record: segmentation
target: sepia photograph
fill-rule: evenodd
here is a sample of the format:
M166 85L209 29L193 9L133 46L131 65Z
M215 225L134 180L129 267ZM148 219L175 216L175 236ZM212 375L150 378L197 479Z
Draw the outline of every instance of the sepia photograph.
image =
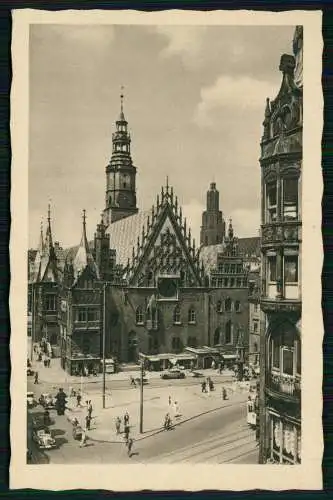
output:
M302 19L275 25L260 23L197 24L152 22L134 24L127 22L62 23L55 13L52 21L28 23L27 89L26 208L27 235L20 253L26 258L20 278L25 329L19 333L26 391L19 396L26 402L24 464L47 475L50 465L87 465L173 465L180 471L184 465L279 465L281 472L302 466L303 394L303 261L303 139L304 27Z

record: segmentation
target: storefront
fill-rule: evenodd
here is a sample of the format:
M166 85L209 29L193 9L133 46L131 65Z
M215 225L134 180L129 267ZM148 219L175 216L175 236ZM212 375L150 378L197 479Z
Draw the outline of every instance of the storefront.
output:
M190 353L195 359L195 363L194 368L201 369L205 369L212 368L212 366L218 367L218 362L219 364L221 357L219 350L215 348L211 348L206 346L197 348L190 347L186 347L185 350L186 353Z
M269 440L268 461L272 463L287 464L296 464L301 463L301 431L300 422L292 418L282 417L274 411L270 410L268 411L269 429Z
M196 362L196 358L194 355L187 353L176 354L170 353L166 353L155 355L147 355L139 352L139 359L144 361L145 367L148 371L161 371L172 368L189 369L195 367Z
M88 355L82 355L78 354L78 355L73 354L71 357L66 358L65 363L66 367L65 368L67 372L71 375L78 376L88 376L94 373L100 373L100 358L96 358L92 356Z

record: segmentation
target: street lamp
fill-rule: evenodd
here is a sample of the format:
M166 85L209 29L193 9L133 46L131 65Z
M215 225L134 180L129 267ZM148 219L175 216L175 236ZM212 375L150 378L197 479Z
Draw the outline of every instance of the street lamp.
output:
M140 375L140 432L142 435L143 431L143 390L144 370L144 359L141 360Z
M243 380L244 367L245 359L245 349L243 341L243 328L241 325L239 328L238 338L237 349L237 354L238 374L238 380L241 381Z
M106 368L105 363L106 331L106 283L104 283L103 286L103 329L102 333L103 339L102 337L103 348L102 346L103 354L102 352L103 358L103 374L102 393L102 405L104 410L105 408L105 404L106 382Z

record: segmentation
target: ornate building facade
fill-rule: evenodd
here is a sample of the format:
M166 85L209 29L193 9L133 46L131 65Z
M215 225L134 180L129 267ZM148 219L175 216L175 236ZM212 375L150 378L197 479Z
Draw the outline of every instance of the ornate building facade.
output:
M284 54L281 58L280 67L282 74L282 84L277 96L272 102L267 99L261 148L262 200L262 238L261 242L262 262L261 307L265 315L265 327L261 334L260 455L261 463L269 462L291 464L299 463L301 459L301 316L302 307L301 286L301 269L302 221L301 206L302 138L302 55L303 33L301 26L296 28L293 44L294 56Z
M179 201L168 181L162 188L150 210L140 212L136 207L135 170L130 153L130 139L123 110L123 99L121 96L121 110L112 139L113 144L112 155L106 174L106 206L96 230L94 240L89 242L86 233L86 214L83 215L81 243L76 247L56 253L52 242L52 256L56 273L55 278L58 330L57 343L60 347L61 364L69 373L81 373L84 367L89 371L98 369L104 351L107 358L115 358L121 362L137 362L142 353L149 361L158 355L173 358L187 349L200 358L202 351L205 357L200 366L205 367L212 361L213 351L237 362L239 349L248 354L249 348L248 320L249 310L249 259L258 258L259 238L237 239L230 220L226 236L224 221L219 206L219 195L215 183L211 184L207 197L207 210L203 213L203 230L208 236L208 243L197 247ZM40 340L41 334L36 326L33 340ZM34 280L39 284L40 274Z

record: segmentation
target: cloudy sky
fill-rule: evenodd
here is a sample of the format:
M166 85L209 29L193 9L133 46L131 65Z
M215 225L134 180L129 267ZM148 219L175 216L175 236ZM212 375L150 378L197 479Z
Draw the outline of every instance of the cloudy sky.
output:
M278 69L281 53L291 53L294 27L158 26L99 26L47 25L31 25L30 32L29 246L37 246L41 217L45 220L49 199L52 205L54 236L64 246L77 244L80 238L82 208L87 210L88 237L92 236L104 205L105 169L111 154L111 136L118 113L120 88L125 87L124 109L132 136L132 157L137 169L137 199L139 208L150 208L168 175L191 226L193 235L198 239L207 190L210 182L214 180L220 192L220 206L227 218L232 217L236 233L241 237L258 235L260 198L259 146L266 97L275 97L279 89L281 74Z

